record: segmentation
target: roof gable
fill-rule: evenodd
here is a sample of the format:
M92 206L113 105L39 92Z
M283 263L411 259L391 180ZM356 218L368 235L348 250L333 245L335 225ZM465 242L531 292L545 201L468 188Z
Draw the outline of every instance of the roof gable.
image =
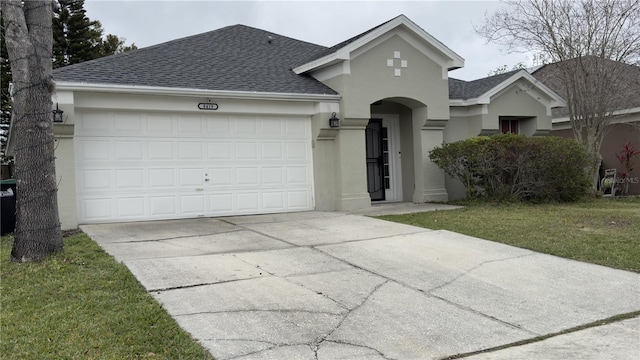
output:
M403 28L414 34L420 39L441 54L447 61L446 67L450 70L462 67L464 66L464 59L421 28L405 16L401 15L382 24L331 47L317 53L310 57L303 63L293 69L298 74L302 74L326 67L345 60L349 60L351 53L363 47L397 28Z
M54 81L155 87L252 92L337 95L335 91L310 76L296 74L290 69L305 59L326 49L325 47L297 40L262 30L242 25L235 25L213 31L171 41L157 45L60 68L53 71Z
M560 96L536 79L525 70L516 70L509 72L479 79L469 82L452 78L449 78L449 95L451 105L462 106L481 104L489 104L492 96L496 95L509 87L513 84L522 79L534 86L533 88L550 99L549 107L559 107L566 106L565 102Z

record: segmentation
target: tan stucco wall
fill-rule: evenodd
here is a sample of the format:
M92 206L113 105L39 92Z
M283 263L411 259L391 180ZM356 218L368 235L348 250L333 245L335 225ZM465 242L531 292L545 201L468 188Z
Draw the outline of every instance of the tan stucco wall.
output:
M448 80L443 77L443 68L398 36L393 36L344 64L340 63L313 75L342 95L341 107L344 118L361 118L370 116L370 104L378 100L398 97L418 100L429 107L429 117L434 118L448 119ZM387 59L394 60L395 67L387 67ZM401 60L407 60L407 68L400 68ZM401 69L401 76L394 76L394 69ZM394 52L400 51L400 59L394 59ZM325 78L330 72L335 72L335 77ZM348 67L349 74L341 72L344 67Z
M54 124L56 177L58 188L58 207L61 226L62 230L75 229L78 225L77 221L76 202L76 183L74 157L74 143L73 139L74 131L74 124Z
M64 110L63 117L63 123L54 123L55 150L56 178L58 186L57 196L60 221L62 230L74 229L78 227L76 203L76 188L75 157L74 142L73 138L75 131L75 120L74 93L67 91L57 91L53 97L53 102L57 104L60 110Z
M547 110L546 106L526 92L514 84L505 91L492 98L488 108L488 112L487 116L483 118L483 128L487 129L493 127L499 131L499 116L515 116L536 117L529 121L522 121L520 124L520 133L528 136L532 136L539 132L541 133L550 131L552 126L551 117Z
M340 112L344 118L337 139L339 168L337 174L341 180L335 205L339 209L351 209L370 206L370 200L366 189L365 140L364 131L372 110L371 104L379 100L388 99L404 103L405 110L394 109L400 116L402 159L403 199L421 202L431 200L446 201L447 196L444 184L444 175L441 170L431 163L425 155L428 151L442 143L444 125L449 118L448 93L448 83L445 69L437 62L425 56L426 49L419 50L406 40L408 35L404 33L400 35L392 35L368 47L354 52L350 59L317 71L311 74L341 94ZM426 126L429 120L440 120L437 125ZM393 60L394 67L388 66L388 60ZM395 69L401 70L401 76L396 76ZM402 60L406 61L406 67L402 67ZM395 58L397 51L400 56Z

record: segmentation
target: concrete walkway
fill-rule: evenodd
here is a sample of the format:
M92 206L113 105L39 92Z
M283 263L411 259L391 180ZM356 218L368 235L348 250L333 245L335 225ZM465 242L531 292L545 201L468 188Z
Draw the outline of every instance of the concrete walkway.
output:
M562 331L607 318L640 310L640 275L590 264L568 260L445 231L433 231L352 214L316 212L81 226L83 230L119 261L123 262L174 318L218 359L439 359L461 354L469 355L468 359L607 359L640 358L640 317L551 337L543 341L480 354L473 353Z

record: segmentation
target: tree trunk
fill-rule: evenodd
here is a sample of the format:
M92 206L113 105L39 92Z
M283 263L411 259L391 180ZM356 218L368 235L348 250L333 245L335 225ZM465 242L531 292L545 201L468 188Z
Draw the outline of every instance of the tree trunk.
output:
M16 227L11 257L12 261L38 261L47 255L62 249L63 245L58 212L51 96L53 85L51 77L52 41L51 25L52 19L52 0L34 1L2 0L2 13L5 24L5 38L12 71L14 87L14 100L12 117L15 146L15 176L17 184Z

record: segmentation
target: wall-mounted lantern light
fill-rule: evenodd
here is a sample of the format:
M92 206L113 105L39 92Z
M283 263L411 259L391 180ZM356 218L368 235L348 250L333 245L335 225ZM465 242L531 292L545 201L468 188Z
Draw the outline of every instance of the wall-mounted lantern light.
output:
M63 115L64 111L59 109L58 107L58 103L56 103L56 109L52 111L53 115L53 122L58 123L64 122L63 121Z
M336 112L333 112L331 117L329 120L329 125L331 128L335 128L339 127L339 121L340 119L336 117Z

